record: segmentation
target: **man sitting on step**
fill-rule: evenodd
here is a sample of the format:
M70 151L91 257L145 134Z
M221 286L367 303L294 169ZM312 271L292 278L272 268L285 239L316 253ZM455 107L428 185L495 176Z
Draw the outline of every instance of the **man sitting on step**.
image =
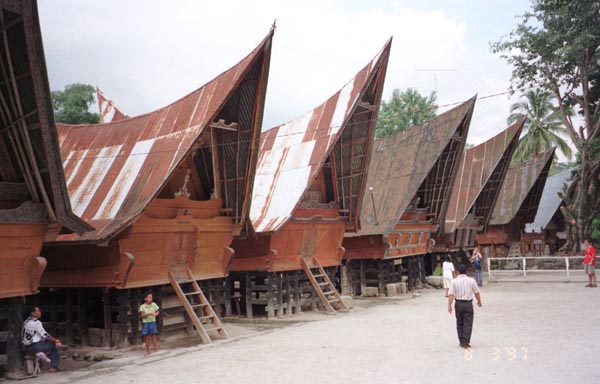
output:
M33 307L31 310L30 315L24 322L22 333L22 341L26 351L37 356L41 352L50 357L50 363L51 367L49 372L53 373L62 370L59 366L60 360L59 352L57 348L62 346L60 340L53 337L47 332L45 330L40 320L42 313L39 307Z

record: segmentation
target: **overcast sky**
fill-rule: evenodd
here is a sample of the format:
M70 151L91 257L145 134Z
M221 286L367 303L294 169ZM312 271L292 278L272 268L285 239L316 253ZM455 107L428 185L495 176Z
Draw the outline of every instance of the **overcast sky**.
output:
M39 1L41 25L51 88L56 90L76 81L97 85L126 113L132 116L148 112L166 105L204 84L242 59L263 39L275 18L278 22L273 44L263 130L283 123L301 115L321 103L340 88L380 50L389 37L394 36L383 98L388 99L393 89L415 87L424 95L437 89L439 105L464 101L476 93L483 96L507 91L510 84L510 69L505 62L490 53L488 45L513 30L518 21L514 16L528 10L529 2L525 0L453 0L343 1L339 0L299 1L116 1L108 0L89 2L70 0ZM517 100L518 94L511 99L506 95L477 101L468 141L477 144L505 129L510 104ZM434 72L418 70L450 69L454 71L438 72L436 84Z

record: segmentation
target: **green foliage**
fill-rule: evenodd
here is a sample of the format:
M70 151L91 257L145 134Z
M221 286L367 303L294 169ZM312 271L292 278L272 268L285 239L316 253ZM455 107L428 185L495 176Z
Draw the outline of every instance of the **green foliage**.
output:
M553 104L554 97L551 92L538 89L527 91L527 92L521 96L522 101L517 102L511 106L511 113L508 118L508 124L511 125L525 117L527 118L523 129L525 133L521 138L512 159L513 163L521 162L547 151L556 146L569 159L573 158L571 149L567 143L561 136L568 134L561 117L560 112Z
M95 88L88 84L75 83L65 86L64 91L52 91L52 99L55 116L55 121L70 124L90 124L99 122L99 114L90 112L89 109L95 100Z
M592 220L592 222L590 230L590 236L594 241L595 239L596 243L600 242L600 218L597 218Z
M436 117L437 103L437 97L434 91L427 97L422 96L418 91L412 88L409 88L401 93L399 89L394 89L391 97L388 102L382 101L376 125L376 137L381 137L389 135L395 132L404 130L414 125Z
M580 153L580 165L570 188L571 196L564 196L569 199L568 208L575 215L578 237L580 238L589 232L592 220L596 217L600 203L600 190L598 181L600 174L600 164L598 157L594 152L594 143L600 136L600 102L598 84L600 73L600 0L531 0L532 9L523 15L521 23L510 34L491 46L493 52L498 53L512 65L512 78L517 88L537 88L550 92L555 96L560 116L574 145ZM572 118L572 109L581 116L578 120Z

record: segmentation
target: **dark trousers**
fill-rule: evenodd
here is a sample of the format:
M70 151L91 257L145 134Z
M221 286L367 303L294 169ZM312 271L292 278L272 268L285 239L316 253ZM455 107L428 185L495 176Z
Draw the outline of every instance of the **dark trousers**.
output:
M51 362L51 368L59 368L60 357L59 352L56 348L54 343L50 341L42 341L40 342L34 343L26 347L26 351L29 353L35 354L39 352L43 352L50 358Z
M468 301L455 301L455 309L457 329L458 338L461 345L469 345L471 337L474 317L474 312L472 302Z

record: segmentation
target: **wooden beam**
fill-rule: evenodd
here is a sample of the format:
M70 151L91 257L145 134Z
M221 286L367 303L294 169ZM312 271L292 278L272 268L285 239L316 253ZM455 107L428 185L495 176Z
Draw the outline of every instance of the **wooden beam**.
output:
M44 204L40 203L35 203L27 202L15 209L5 210L0 210L0 223L49 223L49 218L47 210Z
M0 182L0 200L21 201L26 201L31 199L27 185L25 183L7 182Z

